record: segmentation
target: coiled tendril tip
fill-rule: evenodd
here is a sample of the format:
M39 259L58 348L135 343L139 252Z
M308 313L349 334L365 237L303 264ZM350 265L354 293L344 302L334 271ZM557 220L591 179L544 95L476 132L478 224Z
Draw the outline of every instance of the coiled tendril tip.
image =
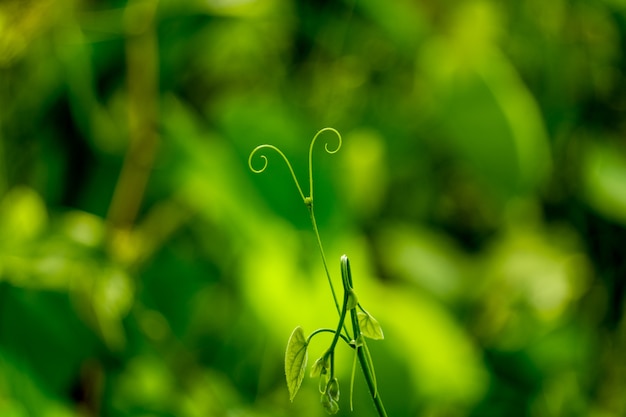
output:
M311 156L313 146L318 136L323 133L327 131L331 131L332 132L337 136L338 140L336 148L333 150L329 149L329 144L330 143L326 142L324 147L326 152L330 154L334 154L334 153L338 152L342 145L342 138L339 132L335 129L330 127L326 127L318 131L314 137L311 143L309 156Z
M342 143L342 138L339 132L335 128L327 127L318 131L311 141L309 151L309 195L305 196L295 174L295 173L287 157L280 149L273 145L265 144L257 146L250 154L248 160L248 164L251 171L258 174L264 172L268 165L268 157L264 154L259 154L259 158L263 160L263 165L259 168L255 168L253 165L253 158L261 149L271 149L278 153L284 160L289 170L300 195L307 207L311 207L313 199L313 187L312 164L312 160L313 148L317 138L323 133L327 131L333 132L338 138L336 149L330 149L328 141L325 144L324 149L329 154L334 154L340 150Z
M268 159L266 155L259 155L259 156L264 162L262 167L258 169L253 167L252 160L256 152L263 148L267 147L271 147L271 145L261 145L259 146L258 146L250 153L248 161L248 165L251 171L258 174L258 173L262 173L267 167L268 163Z

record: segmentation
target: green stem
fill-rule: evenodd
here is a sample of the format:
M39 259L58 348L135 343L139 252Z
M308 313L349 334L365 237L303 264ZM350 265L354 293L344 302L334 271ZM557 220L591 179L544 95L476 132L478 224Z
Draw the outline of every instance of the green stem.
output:
M314 200L313 174L312 159L314 146L318 137L325 132L331 132L335 134L338 140L337 145L334 149L330 149L327 142L324 147L326 152L330 154L336 153L340 148L342 144L342 138L339 132L332 128L328 127L319 130L313 138L310 144L308 157L309 179L309 196L307 200L305 197L305 203L308 208L313 228L316 236L328 282L330 287L333 298L338 315L341 316L341 312L338 300L330 274L328 267L315 217L313 208ZM347 330L344 326L346 333L347 335Z
M352 323L355 334L356 340L362 339L363 344L362 346L358 345L356 346L358 359L366 381L372 399L380 417L387 417L386 411L384 407L382 399L377 389L377 383L373 371L370 366L370 360L367 355L365 342L362 338L358 321L357 315L355 310L351 310Z
M363 372L368 388L376 409L380 417L388 417L384 407L382 399L377 389L377 384L372 364L368 354L366 345L360 329L356 307L351 310L351 321L356 343L355 347L361 368ZM342 273L342 281L344 288L344 293L347 294L353 291L353 284L348 257L344 254L341 259Z
M370 369L364 365L367 363L363 349L358 349L358 355L359 361L365 377L367 385L373 400L375 406L378 413L380 417L387 417L386 411L384 407L382 399L380 395L376 390L375 383L370 373Z
M329 352L333 352L339 338L341 331L344 326L349 297L349 292L344 291L344 295L343 304L341 311L340 317L337 328L335 332L334 337L328 350Z

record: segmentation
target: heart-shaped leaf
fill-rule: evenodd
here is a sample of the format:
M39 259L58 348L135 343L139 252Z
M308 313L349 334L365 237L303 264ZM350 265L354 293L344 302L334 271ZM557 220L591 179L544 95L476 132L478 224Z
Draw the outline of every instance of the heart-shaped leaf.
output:
M366 337L376 340L380 340L384 339L383 331L380 325L376 319L368 313L366 313L359 311L357 314L359 325L361 329L361 333Z
M293 400L299 389L304 377L308 354L307 349L308 345L302 328L298 326L293 331L289 339L285 355L285 369L286 379L291 401Z

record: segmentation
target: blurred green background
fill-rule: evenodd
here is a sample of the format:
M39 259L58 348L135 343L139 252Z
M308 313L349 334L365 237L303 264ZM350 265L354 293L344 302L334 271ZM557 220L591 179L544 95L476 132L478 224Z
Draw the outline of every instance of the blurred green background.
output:
M256 176L247 167L248 154L257 144L272 143L285 151L306 189L308 143L318 130L329 125L341 131L345 144L336 155L326 155L320 142L313 155L317 220L335 281L339 279L339 256L350 256L359 301L382 323L386 340L370 342L381 393L390 416L626 416L626 261L626 2L619 0L430 1L162 0L5 0L0 3L0 416L323 416L316 381L307 377L294 403L289 403L282 358L290 330L301 324L307 334L320 327L335 327L336 316L306 210L281 158L270 153L267 172ZM343 346L337 355L341 416L374 416L363 378L357 373L353 414L347 402L352 352ZM321 354L331 339L322 335L313 340L309 364Z

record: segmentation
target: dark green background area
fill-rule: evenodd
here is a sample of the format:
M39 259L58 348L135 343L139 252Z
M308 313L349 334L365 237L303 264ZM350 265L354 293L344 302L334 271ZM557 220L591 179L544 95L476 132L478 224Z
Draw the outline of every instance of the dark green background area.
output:
M626 283L626 6L618 0L418 1L163 0L101 1L6 0L0 3L0 415L9 417L130 416L323 416L316 379L307 378L291 404L283 370L287 338L298 324L309 334L318 328L335 328L337 317L307 212L283 159L268 150L268 169L258 176L247 167L251 150L265 142L279 147L289 159L306 195L308 191L308 148L317 130L330 126L342 133L343 145L335 155L323 152L337 143L332 133L320 136L312 154L316 216L335 286L340 288L339 256L348 254L360 303L381 323L386 339L370 342L380 392L390 416L459 417L512 416L622 416L626 414L626 324L624 306ZM375 411L361 374L357 372L352 413L349 404L352 350L339 344L335 363L341 391L339 416L375 416ZM309 347L309 365L322 354L332 338L320 333Z

